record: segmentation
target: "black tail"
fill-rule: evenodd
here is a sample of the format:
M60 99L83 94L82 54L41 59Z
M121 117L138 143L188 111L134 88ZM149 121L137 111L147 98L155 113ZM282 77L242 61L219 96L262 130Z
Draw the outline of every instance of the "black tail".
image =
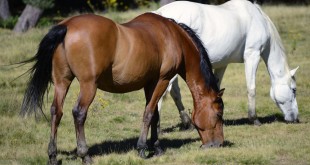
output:
M30 73L30 78L28 82L27 88L25 92L23 101L21 109L21 115L24 116L28 113L34 112L36 116L38 107L46 119L46 117L42 110L42 107L45 93L48 89L49 85L52 80L52 61L53 55L58 45L63 42L65 36L67 31L67 27L63 25L57 25L52 28L45 36L40 43L38 50L35 56L30 59L21 63L26 63L35 62L32 68L26 71Z
M202 42L199 37L191 28L186 25L182 23L178 23L178 25L182 27L190 36L194 42L199 51L200 57L200 67L204 77L207 87L209 87L209 86L216 91L219 91L217 84L217 81L213 73L212 68L211 62L210 62L208 54L205 47L204 47Z

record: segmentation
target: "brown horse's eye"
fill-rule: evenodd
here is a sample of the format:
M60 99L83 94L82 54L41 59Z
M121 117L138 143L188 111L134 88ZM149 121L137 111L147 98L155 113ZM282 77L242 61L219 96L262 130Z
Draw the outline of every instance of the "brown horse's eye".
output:
M223 113L224 105L222 99L218 99L216 103L217 103L217 108L218 106L217 113L216 114L218 119L222 121L223 121Z
M217 114L217 118L220 120L223 120L223 113L222 112L218 112Z
M217 100L216 98L215 103L218 104L218 108L222 110L224 109L224 105L222 99L220 98L218 99Z

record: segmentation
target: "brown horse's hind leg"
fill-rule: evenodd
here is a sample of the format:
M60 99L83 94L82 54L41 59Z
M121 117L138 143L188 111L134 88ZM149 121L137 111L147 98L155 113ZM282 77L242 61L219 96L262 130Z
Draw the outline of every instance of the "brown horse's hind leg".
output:
M57 147L56 143L57 139L57 129L63 114L62 110L65 97L67 93L69 87L71 83L71 80L67 80L67 79L60 82L55 82L55 90L54 99L51 108L50 113L51 111L51 131L50 140L48 148L49 162L48 164L57 164Z
M78 100L72 112L74 119L75 128L76 132L77 144L77 155L83 159L83 163L88 164L92 162L90 157L88 154L88 148L86 142L84 130L84 125L87 115L87 113L88 109L94 98L96 93L96 86L95 82L90 82L84 83L86 82L80 82L80 92Z
M155 150L155 154L158 155L162 154L162 150L159 146L159 143L157 129L157 125L159 118L159 114L157 108L157 104L160 98L161 97L168 86L169 82L169 80L158 80L160 81L156 84L148 85L148 86L144 88L146 100L146 106L145 111L143 116L143 120L141 132L140 136L137 143L137 147L139 156L143 158L148 158L145 154L145 150L147 149L147 137L150 125L151 125L151 142L152 148L153 146Z

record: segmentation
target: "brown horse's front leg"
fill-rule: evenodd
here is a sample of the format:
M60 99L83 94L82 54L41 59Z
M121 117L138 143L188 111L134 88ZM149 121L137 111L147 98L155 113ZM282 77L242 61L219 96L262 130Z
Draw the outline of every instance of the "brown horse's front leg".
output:
M77 144L77 155L82 158L84 164L90 164L93 162L88 154L88 148L86 142L84 129L84 125L87 115L87 111L89 106L92 102L96 92L96 88L94 84L88 83L90 84L85 84L81 83L80 86L81 86L81 90L80 92L78 101L75 107L72 111L72 112L74 119L75 128L76 132Z
M159 156L163 154L163 150L161 149L159 140L158 139L158 133L157 126L159 119L159 113L156 106L156 108L154 111L150 112L151 110L147 108L145 114L148 113L148 115L144 115L144 121L143 119L144 126L142 129L141 135L138 141L137 148L138 148L139 156L145 159L147 157L145 154L145 152L148 148L146 141L147 137L147 133L150 125L151 127L151 138L150 145L152 146L149 148L155 151L154 155ZM143 132L144 130L146 133L146 134Z
M141 130L141 133L137 143L137 147L138 153L141 158L145 159L148 157L145 154L145 152L148 148L146 141L147 141L147 137L149 129L149 128L151 121L153 115L151 111L152 111L147 105L143 116L143 122Z
M146 108L143 117L143 122L140 136L138 140L137 145L138 152L140 157L144 158L148 158L145 154L145 150L146 151L148 147L146 141L147 141L147 137L150 125L152 125L151 134L151 143L152 147L154 147L156 156L157 155L161 155L163 150L159 147L159 143L157 129L157 125L159 118L159 116L157 108L157 104L160 98L161 97L168 86L169 82L169 80L159 80L157 84L148 85L148 86L144 88L145 95L146 99Z
M156 157L157 156L159 156L163 154L163 150L161 148L159 144L158 136L158 132L157 128L159 120L159 114L157 106L156 108L153 115L151 122L151 145L153 145L153 148L155 152Z

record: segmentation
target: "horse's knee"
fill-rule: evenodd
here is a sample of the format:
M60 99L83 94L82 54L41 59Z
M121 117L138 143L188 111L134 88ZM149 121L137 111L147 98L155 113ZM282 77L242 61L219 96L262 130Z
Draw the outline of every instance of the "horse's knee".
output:
M146 123L148 124L146 125L150 124L151 121L154 115L154 113L147 110L146 110L145 114L143 118L143 122Z
M61 109L56 107L55 105L52 105L50 109L50 113L52 116L55 115L59 117L62 117L63 113Z
M50 112L52 116L56 114L56 106L53 106L52 104L50 111Z
M53 123L51 124L55 124L55 125L57 128L63 115L62 109L53 104L50 109L50 111Z
M73 116L75 121L79 124L85 123L84 122L86 118L86 112L81 109L81 108L76 107L72 110L72 114Z
M248 89L248 97L253 98L256 96L256 89L254 88L250 89Z

